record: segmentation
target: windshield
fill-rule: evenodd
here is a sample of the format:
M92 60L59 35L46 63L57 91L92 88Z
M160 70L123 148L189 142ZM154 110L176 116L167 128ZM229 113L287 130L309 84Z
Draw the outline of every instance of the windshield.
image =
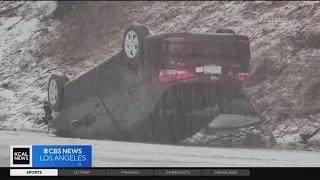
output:
M242 115L236 114L221 114L219 115L207 126L213 129L225 129L238 128L248 126L261 122L260 118L257 116Z
M257 113L253 106L248 100L242 99L235 99L230 102L228 106L228 110L223 112L212 121L209 125L209 127L219 129L226 129L245 126L257 123L261 121L261 120L257 115Z

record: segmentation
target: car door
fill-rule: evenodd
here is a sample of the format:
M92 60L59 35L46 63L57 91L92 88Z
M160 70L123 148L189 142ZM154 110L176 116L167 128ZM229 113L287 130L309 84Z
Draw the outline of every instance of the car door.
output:
M122 73L121 75L123 79L124 85L124 90L122 94L121 93L122 98L126 99L126 105L125 103L119 113L122 114L123 118L121 122L121 126L127 130L132 131L135 127L139 127L140 125L145 119L147 115L146 111L150 105L146 100L152 98L146 89L145 83L143 81L142 72L142 68L141 70L140 67L136 69L132 71L132 70L125 69Z
M136 119L139 119L139 113L137 113L136 104L136 100L140 98L137 95L139 88L139 84L141 81L136 74L132 72L127 69L122 58L121 51L103 63L99 66L100 72L99 78L100 84L100 89L101 99L106 109L113 117L114 124L124 131L130 130L131 126L131 122L135 122Z
M92 69L77 78L71 81L65 85L64 95L65 93L64 105L66 106L68 119L71 121L74 120L80 120L88 114L95 114L96 110L94 106L94 102L99 101L99 87L98 74L96 70L97 69Z
M85 137L102 136L104 135L101 135L114 130L110 115L106 110L102 104L100 96L99 71L99 67L94 67L94 68L85 73L77 78L71 81L65 85L65 104L66 106L64 116L68 116L64 119L75 120L83 120L88 122L94 120L96 121L89 127L80 129L76 132Z

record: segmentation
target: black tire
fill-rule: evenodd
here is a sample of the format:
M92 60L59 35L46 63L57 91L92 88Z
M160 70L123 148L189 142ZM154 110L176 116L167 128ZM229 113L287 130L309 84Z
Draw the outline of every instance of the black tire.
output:
M131 24L126 30L124 33L123 42L122 41L123 54L125 59L127 63L132 64L139 64L143 59L143 48L144 38L149 35L150 35L148 28L146 26L139 24ZM131 57L130 58L125 49L129 47L125 45L125 41L127 37L127 34L131 31L133 31L136 35L138 39L137 51L135 55Z
M218 33L231 33L235 34L235 31L231 29L224 28L220 28L215 32Z
M62 73L58 73L56 74L52 74L48 82L48 90L47 88L48 96L48 101L50 106L53 111L57 112L61 110L63 104L64 88L64 84L68 82L68 79L66 75ZM54 97L50 96L50 86L55 88L57 91L57 93ZM53 82L54 80L56 83L55 85ZM56 100L53 100L54 99Z

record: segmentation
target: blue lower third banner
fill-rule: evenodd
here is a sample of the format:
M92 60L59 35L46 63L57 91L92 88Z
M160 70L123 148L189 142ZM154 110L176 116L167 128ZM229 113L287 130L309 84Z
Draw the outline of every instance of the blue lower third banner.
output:
M49 167L56 168L71 167L75 168L92 167L92 146L88 145L32 145L32 167Z

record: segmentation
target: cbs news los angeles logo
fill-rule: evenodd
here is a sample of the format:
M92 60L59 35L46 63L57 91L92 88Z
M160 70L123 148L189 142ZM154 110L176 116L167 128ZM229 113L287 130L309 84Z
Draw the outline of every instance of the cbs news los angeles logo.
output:
M32 167L32 145L12 145L10 148L10 167Z

